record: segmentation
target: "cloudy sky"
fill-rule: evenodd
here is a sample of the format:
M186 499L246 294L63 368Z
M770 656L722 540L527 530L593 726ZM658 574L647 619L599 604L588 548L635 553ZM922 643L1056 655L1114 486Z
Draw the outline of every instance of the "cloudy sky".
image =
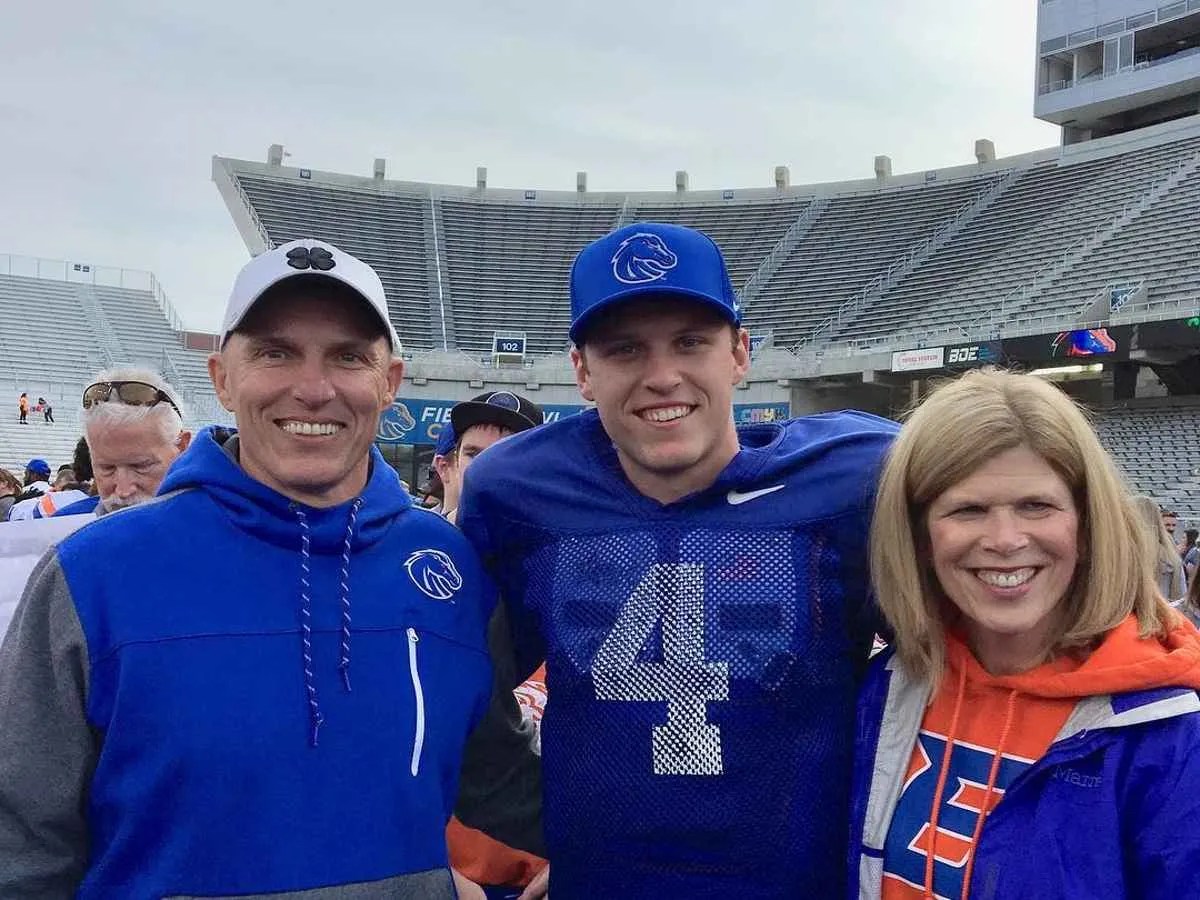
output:
M380 0L158 3L141 0L7 4L0 41L0 252L154 271L189 328L215 329L232 276L248 255L210 178L212 154L264 161L269 143L283 143L293 165L368 175L375 156L387 157L390 178L473 184L475 165L487 165L493 187L573 189L575 170L587 170L593 190L671 189L676 168L688 169L693 189L769 185L774 165L789 164L794 184L870 177L874 154L888 153L897 173L970 162L974 139L990 136L1002 156L1056 144L1057 130L1032 118L1035 2L1031 0L753 0L716 4L704 0L412 3Z

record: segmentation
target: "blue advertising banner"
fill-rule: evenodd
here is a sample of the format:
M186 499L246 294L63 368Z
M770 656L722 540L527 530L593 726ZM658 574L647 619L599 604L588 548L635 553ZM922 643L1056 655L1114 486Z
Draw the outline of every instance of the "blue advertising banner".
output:
M381 418L376 437L377 442L394 444L435 445L442 428L450 422L450 412L457 400L410 400L396 400ZM735 423L740 424L754 424L785 421L789 416L789 405L785 403L735 404L733 408ZM581 412L588 407L581 404L542 404L545 422L552 422Z
M396 400L381 418L376 437L376 442L397 444L428 445L436 444L441 429L450 422L450 412L457 400L410 400ZM581 412L587 407L583 405L542 405L545 421L550 422Z

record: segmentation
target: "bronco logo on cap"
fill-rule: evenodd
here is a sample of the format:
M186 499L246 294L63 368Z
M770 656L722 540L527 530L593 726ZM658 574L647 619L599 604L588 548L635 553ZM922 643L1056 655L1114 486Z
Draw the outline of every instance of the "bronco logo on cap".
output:
M625 284L641 284L657 281L677 265L678 257L665 243L659 235L646 232L639 232L625 239L617 249L611 260L613 274L617 280Z
M487 405L494 406L513 411L520 411L520 400L513 393L506 391L496 391L486 401Z

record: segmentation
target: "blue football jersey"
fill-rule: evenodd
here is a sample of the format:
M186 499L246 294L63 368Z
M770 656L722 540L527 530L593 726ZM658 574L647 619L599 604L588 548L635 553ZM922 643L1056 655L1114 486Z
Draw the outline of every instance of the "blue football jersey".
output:
M896 424L863 413L843 412L739 429L740 451L710 488L663 506L631 486L595 411L508 438L478 458L471 466L459 523L493 571L509 604L520 668L527 672L546 659L548 701L542 725L545 829L555 898L827 898L844 892L855 690L878 624L867 594L866 547L874 485Z

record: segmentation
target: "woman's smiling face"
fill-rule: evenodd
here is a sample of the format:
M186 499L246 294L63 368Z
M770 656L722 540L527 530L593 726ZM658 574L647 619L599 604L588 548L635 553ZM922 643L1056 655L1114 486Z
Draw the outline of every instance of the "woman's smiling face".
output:
M1025 445L995 455L969 476L941 493L927 508L926 522L933 572L945 595L962 615L970 646L984 666L995 673L1020 671L1038 664L1049 646L1056 615L1073 582L1079 557L1079 515L1070 487L1045 459Z

